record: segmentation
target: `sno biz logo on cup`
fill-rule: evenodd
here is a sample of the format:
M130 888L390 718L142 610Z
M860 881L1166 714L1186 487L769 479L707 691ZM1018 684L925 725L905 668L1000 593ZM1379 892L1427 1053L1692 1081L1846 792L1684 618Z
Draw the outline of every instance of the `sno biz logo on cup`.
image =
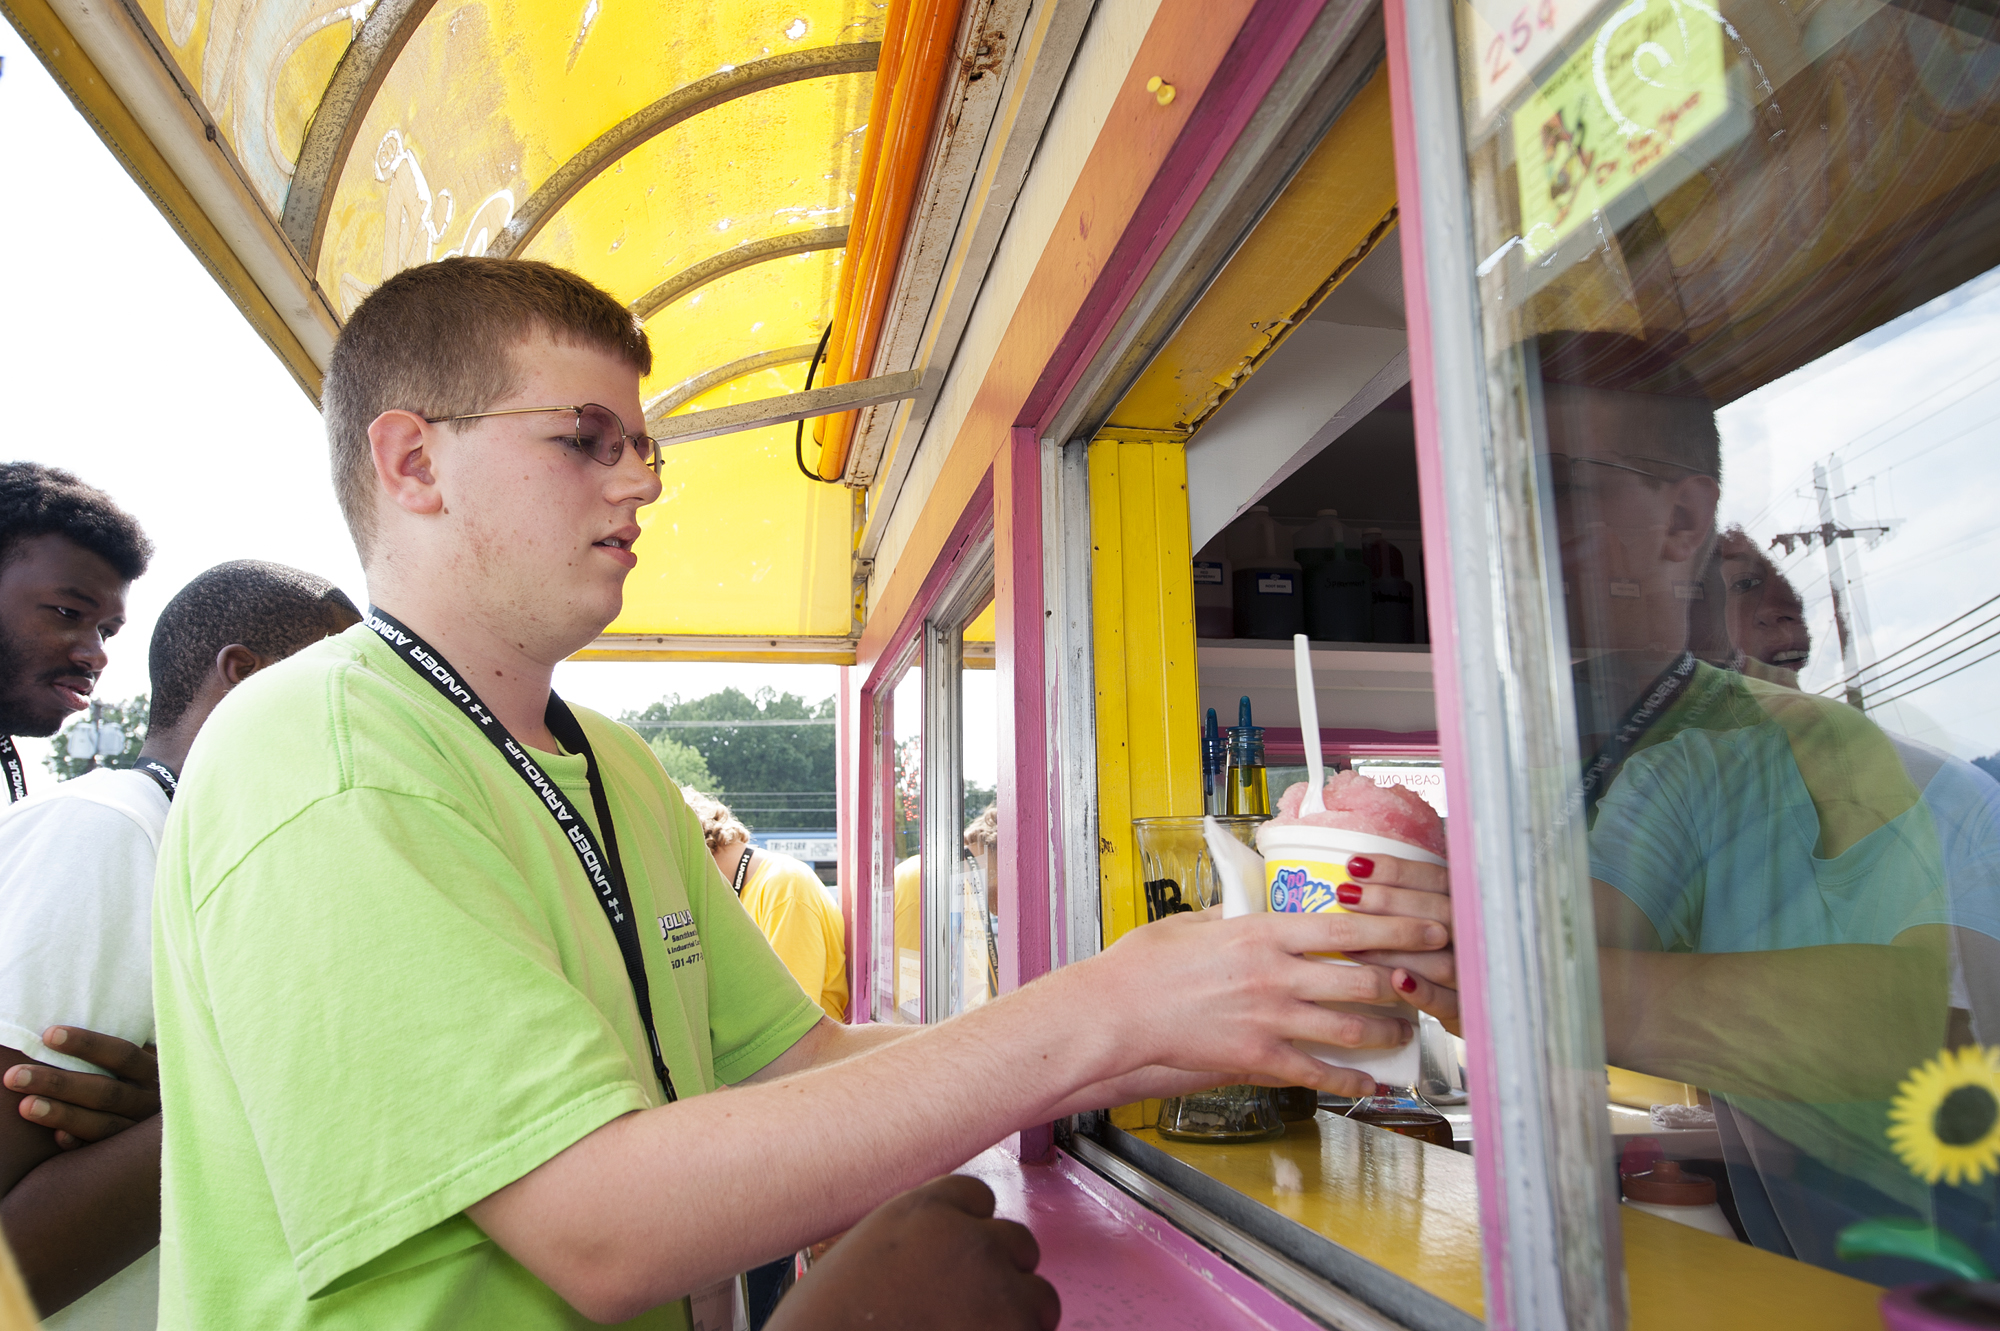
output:
M1265 822L1255 833L1258 847L1265 860L1266 900L1271 911L1281 913L1346 913L1335 896L1339 886L1352 881L1344 866L1352 855L1391 856L1442 866L1446 861L1426 850L1392 838L1319 826ZM1399 1048L1366 1050L1330 1046L1302 1040L1294 1043L1301 1051L1330 1065L1357 1069L1390 1086L1415 1086L1420 1073L1419 1041L1413 1039ZM1376 1017L1395 1016L1416 1023L1418 1012L1405 1003L1391 1005L1329 1002L1322 1007ZM1352 965L1356 963L1342 952L1312 954L1329 964Z
M1342 910L1335 895L1336 886L1351 880L1343 869L1317 864L1297 864L1278 868L1270 873L1270 909L1275 912L1292 913L1311 913Z
M1264 858L1269 910L1278 913L1347 913L1336 897L1338 887L1353 881L1344 866L1353 855L1388 856L1441 865L1446 861L1424 849L1398 840L1360 832L1302 824L1266 824L1260 825L1255 838ZM1344 953L1325 953L1324 958L1347 960Z

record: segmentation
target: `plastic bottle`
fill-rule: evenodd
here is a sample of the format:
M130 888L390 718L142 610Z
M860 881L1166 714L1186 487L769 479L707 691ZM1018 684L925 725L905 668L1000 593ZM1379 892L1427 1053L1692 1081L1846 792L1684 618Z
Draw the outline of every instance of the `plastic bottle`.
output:
M1362 555L1370 580L1373 638L1376 642L1409 643L1415 642L1414 587L1405 575L1402 552L1385 540L1380 529L1370 528L1363 532Z
M1303 599L1299 566L1290 556L1290 544L1265 506L1256 506L1231 526L1228 535L1235 637L1243 638L1287 639L1304 630Z
M1211 708L1206 711L1205 726L1202 738L1202 756L1204 787L1204 814L1220 817L1228 815L1227 745L1218 727L1217 711Z
M1227 556L1225 537L1219 534L1195 555L1192 566L1196 636L1202 638L1229 638L1234 636L1233 597L1230 562Z
M1684 1172L1676 1161L1662 1159L1646 1172L1621 1176L1625 1204L1639 1210L1734 1241L1738 1238L1716 1200L1715 1181L1700 1175Z
M1310 639L1322 641L1371 641L1373 634L1369 576L1358 549L1348 547L1337 510L1321 509L1315 522L1295 535L1292 554L1301 567L1304 586L1304 631Z
M1271 812L1264 747L1264 729L1253 724L1250 699L1244 695L1239 702L1239 725L1228 732L1228 814L1233 815L1268 816Z

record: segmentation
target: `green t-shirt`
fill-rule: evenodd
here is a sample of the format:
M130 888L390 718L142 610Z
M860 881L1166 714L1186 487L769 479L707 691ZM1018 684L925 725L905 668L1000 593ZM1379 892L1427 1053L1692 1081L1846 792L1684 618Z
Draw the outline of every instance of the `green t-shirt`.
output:
M155 901L155 988L165 1122L160 1308L162 1328L538 1328L584 1326L586 1321L482 1233L462 1212L611 1120L661 1101L632 989L610 926L557 823L487 739L361 625L245 682L203 727L166 829ZM644 742L625 728L577 708L604 777L643 947L656 1026L678 1094L689 1097L749 1077L792 1045L820 1018L714 868L696 821ZM537 756L584 817L593 809L581 755ZM659 1309L632 1325L685 1327L685 1304Z

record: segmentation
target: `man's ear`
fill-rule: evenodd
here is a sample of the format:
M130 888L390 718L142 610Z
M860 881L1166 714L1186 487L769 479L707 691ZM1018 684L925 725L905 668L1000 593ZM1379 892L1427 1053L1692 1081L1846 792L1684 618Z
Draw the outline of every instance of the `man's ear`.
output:
M222 682L225 693L237 686L267 663L256 653L242 644L232 644L222 648L215 658L215 670Z
M379 415L369 426L368 433L376 477L382 492L401 508L416 515L440 512L444 504L433 473L433 460L429 451L430 433L427 423L417 413L392 409Z
M1716 511L1719 503L1719 484L1714 478L1704 475L1692 475L1668 487L1672 501L1661 556L1664 563L1675 564L1687 563L1701 553L1713 535Z

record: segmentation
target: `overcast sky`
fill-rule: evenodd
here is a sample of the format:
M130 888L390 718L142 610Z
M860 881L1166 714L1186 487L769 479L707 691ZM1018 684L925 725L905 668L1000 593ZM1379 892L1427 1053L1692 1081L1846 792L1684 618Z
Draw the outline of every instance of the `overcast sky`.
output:
M137 517L159 550L151 569L131 591L128 627L116 641L98 696L118 700L146 691L145 650L158 611L180 586L207 567L233 558L263 558L301 567L335 580L360 605L367 603L362 575L333 499L318 415L304 394L99 140L9 26L0 23L0 179L12 180L14 205L0 211L0 251L13 255L0 330L0 415L11 433L0 458L57 465L108 491ZM615 715L671 693L693 698L731 685L750 691L766 686L818 700L836 690L836 668L729 664L569 664L559 668L556 687L568 698ZM46 780L43 742L25 741L31 786Z
M1839 542L1842 573L1853 595L1854 659L1859 668L1886 663L1875 679L1862 679L1875 721L1968 759L2000 751L2000 606L1986 604L2000 594L2000 520L2000 269L1975 278L1794 373L1745 396L1717 414L1724 444L1722 522L1742 524L1761 548L1777 535L1816 529L1820 522L1814 467L1826 467L1834 519L1857 535ZM1846 674L1834 620L1826 549L1795 543L1793 554L1770 553L1802 596L1814 642L1803 686L1837 693Z

